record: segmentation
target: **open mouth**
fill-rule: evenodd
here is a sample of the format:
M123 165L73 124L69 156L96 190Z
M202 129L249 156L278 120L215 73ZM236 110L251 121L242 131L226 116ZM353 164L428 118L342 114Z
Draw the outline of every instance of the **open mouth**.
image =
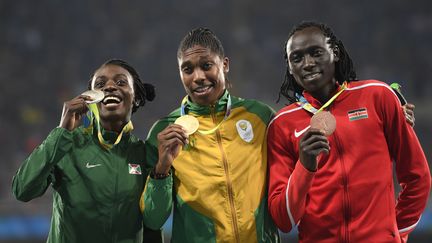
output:
M106 95L102 101L103 105L106 105L104 106L109 107L116 106L122 102L122 99L119 97L112 95L107 95L107 97Z
M202 95L207 93L210 92L213 87L213 85L207 85L205 86L201 86L197 88L194 89L193 92L198 95Z
M321 75L321 72L313 72L315 73L310 73L303 76L303 79L306 80L313 80L317 78Z

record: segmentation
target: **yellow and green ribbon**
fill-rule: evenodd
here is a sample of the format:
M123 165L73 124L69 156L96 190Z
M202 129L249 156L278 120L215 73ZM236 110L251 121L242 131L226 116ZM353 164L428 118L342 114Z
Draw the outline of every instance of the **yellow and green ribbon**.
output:
M347 82L344 82L340 90L321 107L322 108L317 109L310 104L304 97L301 97L301 98L299 102L301 107L306 110L313 114L315 114L323 110L329 106L346 88L347 86Z
M226 110L225 115L223 120L218 123L215 127L209 130L198 130L198 132L204 135L208 135L214 133L228 117L230 115L231 111L231 103L232 103L230 94L228 94L227 101ZM183 99L181 105L181 116L187 115L185 110L188 98L187 94Z
M96 124L98 135L98 139L100 144L104 149L109 150L114 146L118 144L121 140L123 133L127 133L133 130L133 125L131 121L128 122L123 128L121 132L118 136L114 143L112 144L104 139L101 132L100 123L100 117L96 102L92 104L88 104L88 107L90 111L92 116L94 116L94 119L97 125ZM90 120L92 123L93 119L91 116Z

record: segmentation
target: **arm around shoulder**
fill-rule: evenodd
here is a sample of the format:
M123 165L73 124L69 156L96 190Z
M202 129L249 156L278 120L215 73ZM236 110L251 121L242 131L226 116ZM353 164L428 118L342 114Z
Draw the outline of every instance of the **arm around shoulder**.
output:
M395 162L396 168L396 173L401 189L396 206L396 218L399 230L402 235L407 236L415 227L419 221L422 213L425 209L431 188L431 176L427 160L420 143L412 127L406 123L404 115L396 96L389 93L381 95L384 118L384 126L386 138L391 156Z

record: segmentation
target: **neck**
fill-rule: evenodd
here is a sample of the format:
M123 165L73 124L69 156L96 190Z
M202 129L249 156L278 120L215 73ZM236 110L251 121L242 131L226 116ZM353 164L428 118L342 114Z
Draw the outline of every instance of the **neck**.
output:
M114 132L119 133L123 130L123 127L128 123L125 121L121 121L109 122L101 120L101 122L100 120L101 125L105 131L110 131Z
M323 87L319 90L315 92L311 92L311 95L315 98L320 101L321 104L325 104L328 100L332 98L333 95L337 88L336 84L337 83L333 82L332 83L328 85Z

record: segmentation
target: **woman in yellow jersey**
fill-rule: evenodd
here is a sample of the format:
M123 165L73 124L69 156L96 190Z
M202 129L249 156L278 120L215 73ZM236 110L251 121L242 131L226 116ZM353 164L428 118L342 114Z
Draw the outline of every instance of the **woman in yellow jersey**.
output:
M165 217L145 222L149 227L159 229L168 217L173 206L173 219L172 242L279 242L278 232L268 214L266 194L267 168L265 142L266 127L275 113L270 107L258 101L239 98L232 95L226 90L227 82L226 76L229 70L229 60L225 55L221 42L209 29L197 28L188 33L181 42L177 54L180 76L187 95L180 104L180 107L156 122L150 132L146 142L146 158L154 167L147 182L141 205L145 214L154 210L161 210L165 212ZM165 197L154 197L153 192L166 190ZM174 124L175 120L180 117L187 123Z

